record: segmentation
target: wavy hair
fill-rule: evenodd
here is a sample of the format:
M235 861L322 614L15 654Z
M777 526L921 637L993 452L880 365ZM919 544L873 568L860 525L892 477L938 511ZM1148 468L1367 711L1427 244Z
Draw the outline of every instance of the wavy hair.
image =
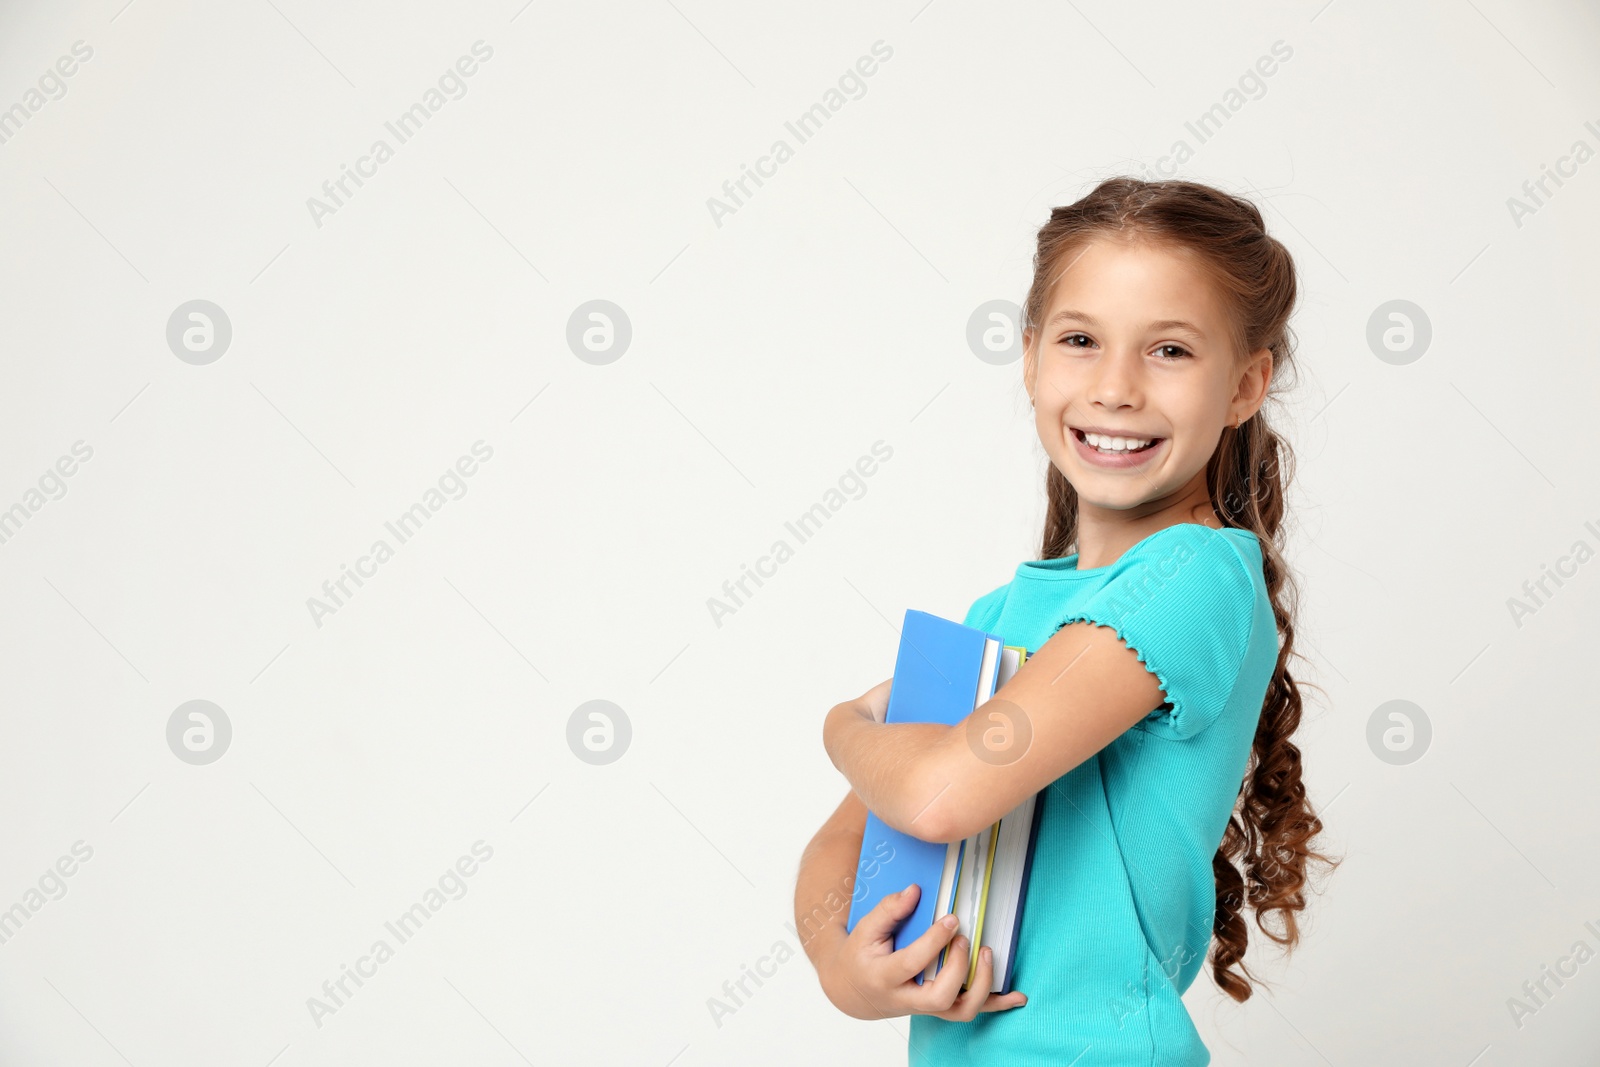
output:
M1259 979L1243 964L1250 932L1243 913L1248 906L1262 934L1289 952L1299 940L1297 914L1306 906L1307 866L1314 860L1335 868L1340 862L1312 848L1324 826L1308 800L1303 782L1301 752L1291 739L1302 718L1301 687L1287 669L1294 647L1297 590L1280 549L1286 490L1292 476L1293 452L1270 424L1264 407L1238 427L1226 427L1204 473L1211 503L1225 525L1253 531L1263 548L1263 571L1279 634L1279 653L1266 694L1238 798L1212 865L1217 892L1210 959L1215 984L1237 1002L1247 1000ZM1184 252L1213 282L1225 301L1236 357L1268 347L1274 358L1268 400L1275 400L1295 373L1294 336L1288 322L1298 294L1292 255L1266 231L1261 212L1250 202L1202 184L1176 180L1150 182L1129 177L1108 178L1073 205L1055 208L1038 232L1033 279L1023 310L1024 325L1037 333L1056 281L1091 241L1109 238ZM1039 559L1060 558L1077 549L1078 493L1052 463L1046 473L1048 508Z

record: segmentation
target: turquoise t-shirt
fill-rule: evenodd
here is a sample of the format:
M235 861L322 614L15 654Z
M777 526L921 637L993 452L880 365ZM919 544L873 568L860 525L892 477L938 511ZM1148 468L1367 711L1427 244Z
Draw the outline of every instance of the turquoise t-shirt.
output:
M956 1023L921 1014L911 1016L909 1063L915 1067L970 1065L1109 1067L1203 1067L1211 1059L1180 998L1206 963L1216 905L1212 861L1240 791L1254 734L1278 653L1278 636L1257 537L1249 531L1180 522L1143 539L1110 565L1078 571L1075 556L1021 563L1010 583L976 600L964 621L1035 653L1063 624L1084 620L1112 628L1156 675L1169 702L1045 789L1012 986L1029 997L1025 1005Z

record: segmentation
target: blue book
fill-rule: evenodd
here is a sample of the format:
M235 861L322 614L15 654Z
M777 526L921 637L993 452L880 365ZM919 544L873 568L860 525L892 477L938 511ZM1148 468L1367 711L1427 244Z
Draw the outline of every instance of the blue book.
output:
M907 610L902 630L885 721L957 724L994 694L1000 665L1002 644L1000 637L921 611ZM847 931L885 897L916 883L921 890L916 907L894 932L893 947L898 951L926 932L937 916L939 890L950 846L945 843L928 842L890 827L869 811L866 821Z

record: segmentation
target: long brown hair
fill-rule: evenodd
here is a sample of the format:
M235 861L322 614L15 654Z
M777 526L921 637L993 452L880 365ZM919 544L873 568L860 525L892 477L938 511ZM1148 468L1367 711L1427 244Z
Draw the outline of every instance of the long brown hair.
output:
M1247 1000L1257 979L1244 964L1249 930L1242 913L1248 905L1262 934L1288 951L1298 942L1297 913L1306 906L1307 865L1314 860L1335 868L1339 863L1311 847L1323 826L1305 794L1300 749L1290 740L1303 715L1300 687L1287 669L1295 638L1296 587L1279 547L1286 489L1292 477L1293 455L1287 443L1271 428L1264 407L1238 427L1226 427L1205 472L1210 502L1225 525L1254 531L1262 546L1264 575L1279 632L1280 650L1265 697L1241 789L1213 865L1217 895L1212 934L1211 966L1216 985L1236 1001ZM1023 310L1024 325L1037 333L1055 283L1091 240L1106 238L1141 242L1186 253L1216 286L1229 307L1234 351L1239 358L1267 347L1273 354L1273 371L1267 399L1274 399L1294 376L1294 337L1288 322L1297 297L1296 273L1289 251L1266 231L1260 210L1248 201L1199 183L1118 177L1103 181L1076 204L1056 208L1038 234L1033 280ZM1061 558L1076 550L1078 512L1076 491L1052 463L1046 475L1048 506L1040 559Z

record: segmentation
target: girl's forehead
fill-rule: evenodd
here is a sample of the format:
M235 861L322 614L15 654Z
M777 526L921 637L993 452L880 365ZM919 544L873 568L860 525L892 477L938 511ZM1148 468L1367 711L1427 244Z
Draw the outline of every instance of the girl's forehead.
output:
M1065 288L1087 286L1124 274L1145 274L1190 283L1197 277L1209 282L1211 277L1204 261L1198 253L1184 246L1147 240L1096 238L1060 257L1052 290L1058 294Z
M1219 331L1226 318L1226 309L1216 284L1197 256L1185 249L1143 243L1134 245L1100 241L1064 257L1059 273L1049 291L1043 320L1047 325L1068 311L1092 326L1126 325L1131 318L1139 325L1178 321L1191 323L1208 336Z

